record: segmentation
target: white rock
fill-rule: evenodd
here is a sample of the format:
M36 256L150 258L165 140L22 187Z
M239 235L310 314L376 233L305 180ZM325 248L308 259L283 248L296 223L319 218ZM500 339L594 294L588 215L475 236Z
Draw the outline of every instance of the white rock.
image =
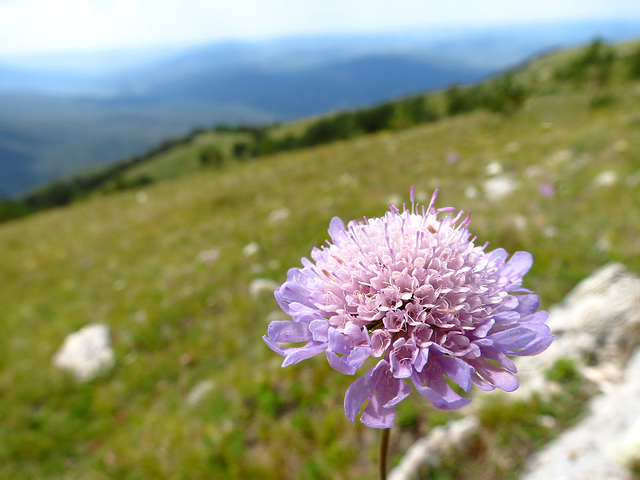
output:
M513 192L518 186L517 182L511 177L507 175L502 175L486 180L483 185L486 198L491 201L497 201L501 200Z
M554 225L546 225L541 231L542 235L546 238L552 238L556 236L558 232L558 228Z
M290 210L286 207L284 207L270 212L269 217L269 221L272 223L279 223L283 221L288 218L290 214Z
M494 161L490 163L485 167L485 174L488 176L494 176L502 173L503 169L502 165L497 161Z
M635 463L640 461L640 412L636 412L636 417L632 424L629 425L626 430L615 443L612 444L608 450L609 457L618 463L627 467L631 468Z
M203 380L199 382L191 389L186 398L186 403L190 406L194 406L201 402L207 394L213 390L214 386L214 382L211 380Z
M477 198L476 197L478 192L476 188L474 186L468 185L470 186L465 187L464 193L466 198L471 199Z
M270 279L259 278L252 281L249 286L249 292L251 296L255 298L259 296L262 292L266 292L273 293L279 285L278 283Z
M593 183L597 186L603 187L612 186L616 184L618 179L618 174L614 171L603 171L594 179Z
M200 261L204 263L210 264L216 261L220 256L220 250L216 248L211 248L213 249L203 250L197 255L196 260Z
M640 325L640 279L628 271L624 265L617 263L610 263L597 270L589 277L578 284L567 296L561 305L551 309L551 316L547 323L554 332L565 332L572 331L589 333L594 336L598 344L602 346L600 350L603 355L607 348L615 350L604 356L617 359L622 352L628 358L630 354L640 342L640 332L636 331Z
M565 149L556 152L547 159L549 164L557 164L564 163L572 159L575 153L570 149Z
M249 257L255 255L259 250L259 246L257 242L251 242L244 247L243 248L243 254L245 257Z
M626 368L624 381L605 394L593 398L589 404L590 415L577 425L568 430L528 460L522 480L587 480L591 479L630 480L632 476L628 468L640 455L640 377L638 373L640 366L640 348L634 355Z
M115 356L110 346L109 328L102 324L90 324L76 332L69 335L53 358L53 364L58 367L69 371L80 381L84 382L92 379L102 371L112 368L115 363Z
M525 230L528 225L528 221L526 216L520 214L516 214L513 218L513 222L514 226L517 230Z

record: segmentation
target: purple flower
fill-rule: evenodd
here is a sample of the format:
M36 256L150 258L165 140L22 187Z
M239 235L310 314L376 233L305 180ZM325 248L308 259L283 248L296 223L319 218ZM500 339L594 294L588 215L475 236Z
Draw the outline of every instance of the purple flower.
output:
M512 391L518 388L515 365L508 356L536 355L546 349L554 339L545 323L548 313L539 310L539 297L522 288L522 277L532 266L532 256L526 252L517 252L507 261L508 254L503 248L486 253L485 246L475 246L468 230L469 216L450 208L435 209L436 189L429 205L420 209L413 204L413 187L411 193L412 208L401 211L392 204L384 217L349 223L346 228L338 217L331 221L329 231L332 241L311 253L312 261L302 258L303 268L289 269L287 281L274 292L278 303L294 321L273 321L264 340L275 352L285 357L283 368L324 351L331 368L352 376L370 356L380 358L377 364L348 388L344 404L346 416L353 423L364 402L369 401L360 418L365 425L377 428L388 428L394 423L394 406L410 394L412 383L420 394L441 410L454 410L467 405L472 400L460 396L448 383L447 378L468 392L472 383L481 389Z
M540 195L546 197L550 197L554 195L555 193L555 188L553 184L547 183L542 183L538 185L538 191Z
M449 152L446 156L446 162L449 163L455 163L460 159L460 155L456 152Z

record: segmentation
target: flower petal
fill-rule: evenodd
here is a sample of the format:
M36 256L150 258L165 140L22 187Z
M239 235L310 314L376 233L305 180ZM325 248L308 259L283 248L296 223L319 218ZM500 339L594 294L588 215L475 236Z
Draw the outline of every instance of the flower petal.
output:
M342 239L345 235L345 229L344 222L338 217L333 217L331 221L329 227L328 232L334 242Z
M307 341L312 339L312 334L309 329L309 325L305 323L300 323L288 320L283 321L274 321L269 324L268 329L268 335L270 339L276 342L298 342Z
M464 398L457 394L446 381L443 376L444 370L438 361L429 361L421 372L414 371L412 378L414 384L419 393L428 400L432 402L435 407L442 410L456 410L470 403L471 399ZM430 352L433 356L434 351Z
M519 295L517 296L519 303L518 307L516 309L517 312L524 316L534 313L540 306L540 301L537 295L530 294L528 295Z
M508 279L510 284L507 290L512 290L521 286L522 282L522 278L529 270L533 264L533 256L528 252L520 251L515 253L514 253L506 265L499 269L498 273L500 277Z
M472 365L480 377L486 382L495 387L507 392L515 391L519 386L519 382L513 375L513 374L493 364L482 358L472 361Z
M316 320L312 321L309 325L309 330L311 331L312 335L314 341L324 342L328 342L328 330L330 326L328 322L324 320Z
M520 326L499 332L486 337L492 340L494 345L500 350L504 352L509 353L515 350L523 348L529 344L537 336L536 332L522 326Z
M395 405L409 395L411 388L404 381L394 378L390 370L390 364L383 359L363 377L358 378L348 389L345 398L345 414L353 424L363 402L370 399L361 416L361 423L373 428L390 428L393 424L395 413Z
M326 349L326 343L322 342L308 342L304 347L283 349L285 353L286 357L281 367L285 367L289 365L295 364L301 361L312 357Z

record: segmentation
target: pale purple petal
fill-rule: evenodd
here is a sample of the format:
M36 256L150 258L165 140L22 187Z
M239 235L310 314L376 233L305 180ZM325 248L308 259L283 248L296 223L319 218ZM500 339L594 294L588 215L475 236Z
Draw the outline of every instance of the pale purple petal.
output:
M411 386L404 381L399 381L395 383L398 388L396 393L394 397L385 404L384 405L385 408L389 408L394 406L404 399L410 394L412 389Z
M320 342L328 342L328 332L330 325L326 320L313 320L309 325L309 330L311 331L313 340Z
M422 372L414 372L412 379L416 388L421 395L433 403L436 408L449 411L458 409L470 403L471 399L464 398L457 394L447 383L444 378L442 369L438 363L433 362L429 362Z
M268 337L267 336L263 336L262 338L265 343L276 353L282 356L285 356L285 353L282 347Z
M362 404L366 401L373 392L374 388L371 381L371 376L375 368L369 371L365 376L360 377L353 382L348 388L345 395L344 405L345 413L350 422L354 425L355 419L359 412Z
M404 338L400 338L394 342L393 349L390 354L390 359L391 371L395 378L407 378L411 377L413 369L413 364L418 354L418 350L413 339L408 341Z
M300 303L295 302L290 304L289 305L289 314L293 319L294 321L306 323L310 323L315 320L320 320L325 319L316 307L309 307Z
M540 306L540 301L538 295L521 295L517 296L519 303L518 307L515 310L523 316L525 316L534 313Z
M529 356L536 355L542 352L548 348L551 344L555 338L555 335L552 335L548 337L544 337L537 339L537 340L521 350L511 354L518 356Z
M410 389L403 388L404 381L393 377L388 364L380 368L373 378L375 389L360 419L363 424L373 428L390 428L393 424L395 413L394 405L403 399L410 393Z
M349 353L352 349L350 341L348 337L333 327L329 327L328 334L329 339L328 344L328 351L336 353L345 354Z
M429 357L429 348L419 348L419 350L413 365L416 371L421 372L424 367L428 361Z
M493 345L502 351L511 351L523 348L536 338L537 333L525 327L516 327L492 335L486 338L493 340Z
M522 318L520 321L521 324L544 324L549 316L548 312L544 311L540 311Z
M326 349L326 343L322 342L310 342L303 347L295 348L288 348L282 349L286 357L281 367L285 367L289 365L295 364L301 361L312 357Z
M337 240L342 238L345 234L345 229L344 222L338 217L333 217L330 222L329 231L328 229L329 234L334 242Z
M495 362L508 371L514 373L518 372L516 366L514 362L502 352L493 346L483 346L482 349L482 356L487 359L491 360Z
M371 343L372 351L372 355L376 357L380 357L385 351L389 346L391 342L392 334L386 330L382 329L378 329L373 332L370 339Z
M513 254L513 255L505 266L499 269L499 276L506 278L510 281L512 287L519 287L522 282L522 278L530 269L533 263L532 255L528 252L519 251Z
M499 367L498 367L483 359L478 359L472 362L471 362L477 374L485 381L495 387L503 390L507 392L515 391L520 384L513 374Z
M506 250L502 248L497 249L492 251L486 254L484 258L488 262L494 264L501 265L505 264L508 254Z
M304 323L300 323L289 321L274 321L269 324L268 329L268 335L270 339L276 342L298 342L307 341L312 339L312 335L309 329L309 325Z
M442 374L449 378L466 391L469 391L471 384L471 379L472 367L461 359L455 357L445 356L440 354L436 354L431 357L438 363L442 370Z
M275 297L281 307L286 313L290 314L289 304L294 303L299 303L302 305L309 307L313 309L314 305L309 301L310 293L306 287L293 282L286 282L274 292Z
M332 352L328 351L326 353L328 362L332 368L344 374L353 375L357 370L371 354L371 348L354 348L349 354L341 357Z

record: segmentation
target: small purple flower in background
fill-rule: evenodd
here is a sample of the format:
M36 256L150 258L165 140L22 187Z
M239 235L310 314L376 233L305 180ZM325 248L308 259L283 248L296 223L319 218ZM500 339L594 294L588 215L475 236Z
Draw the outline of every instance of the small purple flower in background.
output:
M449 152L446 156L446 163L455 163L460 159L460 155L456 152Z
M538 191L541 196L546 197L550 197L554 195L555 193L555 189L553 184L547 183L541 183L538 187Z
M303 268L289 269L287 281L274 292L279 305L294 320L271 322L264 340L275 352L285 357L282 367L297 363L324 351L331 368L352 376L370 356L381 358L377 364L347 388L344 405L346 416L353 424L364 402L369 400L360 418L365 425L376 428L390 428L394 420L395 406L411 393L410 381L419 393L439 409L454 410L467 405L472 400L459 396L447 382L447 377L468 392L472 384L487 392L496 388L510 392L518 388L515 365L506 355L522 356L538 354L547 348L554 339L545 323L548 313L539 310L539 297L522 288L522 277L532 266L532 256L526 252L516 252L507 263L508 253L502 248L485 254L485 246L475 246L468 230L469 216L450 208L435 209L436 190L427 208L413 205L413 187L411 193L412 209L400 211L393 203L384 217L350 222L346 228L338 217L331 221L329 231L332 241L311 253L312 261L302 258ZM279 345L304 342L302 346Z

